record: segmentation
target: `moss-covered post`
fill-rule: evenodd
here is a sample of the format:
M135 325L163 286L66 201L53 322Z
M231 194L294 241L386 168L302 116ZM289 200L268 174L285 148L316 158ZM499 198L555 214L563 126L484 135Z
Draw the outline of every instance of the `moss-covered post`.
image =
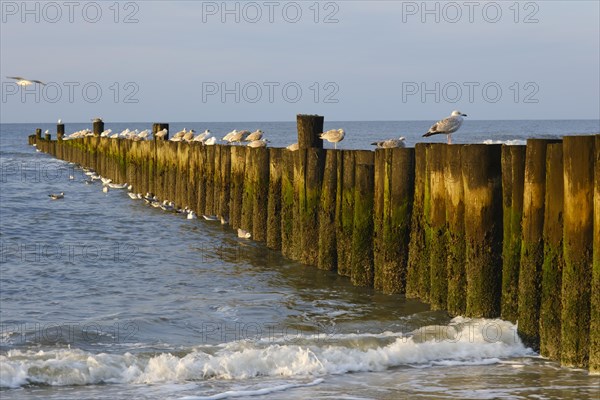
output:
M563 138L564 196L564 226L563 237L564 265L562 281L561 360L563 365L571 367L587 367L589 359L590 333L590 300L592 272L593 211L594 153L594 136L571 136Z
M352 237L352 264L351 277L352 283L356 286L363 286L372 287L374 278L373 257L373 220L374 186L374 152L370 151L355 151L355 175L354 208L354 225Z
M563 241L563 201L564 197L563 172L563 161L562 144L548 144L546 152L546 175L544 221L543 233L544 249L544 259L542 267L541 300L539 325L540 341L540 353L545 357L556 360L560 359L560 347L561 329L560 325L561 311L561 301L562 273L564 260L562 251Z
M542 139L528 139L527 144L525 166L521 253L519 277L518 318L518 332L525 345L532 347L535 351L539 350L539 317L541 289L541 273L544 255L544 248L543 239L546 160L546 148L549 143L556 142Z
M447 247L446 269L448 277L447 311L452 315L464 315L466 311L466 291L467 285L465 265L466 256L465 233L464 221L465 215L464 193L461 163L461 152L462 146L445 146L444 178L445 182L445 204L447 227L447 235L446 239Z
M419 298L423 301L428 301L429 293L429 273L426 243L425 238L425 209L426 157L427 144L421 143L417 143L415 147L415 176L413 210L412 210L407 274L406 287L406 296L410 298Z
M355 152L348 150L341 150L338 159L338 190L336 194L336 212L338 213L336 234L337 254L337 270L339 275L346 276L351 276L352 266L352 237L354 226L354 206L355 198L354 194L355 180Z
M221 183L221 190L219 196L218 215L226 220L228 220L230 216L230 198L231 176L231 146L220 146L220 166L216 167L220 169Z
M270 170L269 159L269 152L267 148L252 148L248 150L252 154L251 179L253 183L253 200L252 198L253 209L252 236L255 241L266 242L267 238L268 205L269 189L269 174Z
M513 146L503 145L502 150L502 171L503 193L503 251L502 304L501 317L516 324L518 317L518 295L522 232L521 224L523 209L523 196L526 146Z
M287 150L279 148L269 148L269 181L268 200L267 233L267 246L274 250L281 250L281 225L282 203L281 193L283 169L283 152Z
M446 268L447 260L447 247L445 198L446 194L444 173L445 157L445 150L446 144L431 144L428 148L426 154L428 186L429 201L425 203L428 204L426 239L429 243L430 292L429 299L432 309L437 310L445 309L447 304L447 288L448 280Z
M247 147L243 146L231 146L231 190L230 213L230 224L234 230L235 229L242 227L242 209L244 189L244 179L246 164L246 153Z
M463 146L461 157L463 172L465 210L466 270L467 282L467 316L474 317L494 318L500 316L500 306L502 267L501 251L502 247L502 193L501 170L501 145L494 145L473 144Z
M595 135L595 161L594 169L595 173L594 180L594 204L593 265L591 295L591 308L589 366L590 371L594 373L600 373L600 135Z
M281 196L281 250L283 255L288 258L293 259L295 235L293 220L294 216L294 156L294 152L288 150L284 150L282 156L282 161Z
M204 153L204 157L205 167L204 171L206 179L205 184L205 207L203 213L211 216L215 214L215 199L214 195L215 187L215 158L216 150L215 146L203 146Z
M324 118L323 116L298 114L297 117L298 143L300 149L314 148L323 149L323 141L319 138L319 134L323 132Z
M193 205L188 203L189 173L189 161L190 145L185 142L178 142L177 151L177 167L176 190L177 198L171 199L180 207L193 207Z
M301 234L302 242L301 244L302 252L300 261L304 264L318 266L319 251L318 247L319 237L319 222L318 218L325 161L325 150L318 148L305 149L307 150L300 149L299 152L305 152L305 169L304 190L300 190L302 198L300 204L302 205L301 214Z
M247 148L246 152L245 171L243 182L242 210L241 223L241 228L253 234L253 222L254 202L256 187L255 185L257 172L256 167L253 163L255 160L253 149Z
M338 172L337 163L339 151L325 150L325 162L320 202L318 220L319 237L318 242L318 268L325 270L335 270L337 263L336 221L336 202L338 183Z

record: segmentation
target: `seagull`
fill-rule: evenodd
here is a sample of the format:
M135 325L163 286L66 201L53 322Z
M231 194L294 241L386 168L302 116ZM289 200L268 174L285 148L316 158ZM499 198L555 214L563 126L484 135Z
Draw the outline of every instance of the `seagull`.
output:
M262 137L264 132L261 130L256 130L248 135L244 140L250 142L260 140Z
M134 193L130 192L128 192L128 196L132 199L138 199L138 195Z
M298 143L294 143L290 145L285 148L290 151L295 151L299 150L299 145Z
M208 146L215 145L217 141L216 137L212 136L214 137L211 137L204 142L204 144Z
M371 143L372 145L376 145L378 149L379 148L394 148L405 147L405 137L400 137L397 139L390 139Z
M238 229L238 236L239 238L243 238L247 239L251 237L251 233L243 229L239 228Z
M209 137L210 133L210 130L205 130L204 132L194 137L192 141L199 142L204 142L205 139Z
M9 77L7 76L8 79L12 79L16 80L16 84L20 86L28 86L33 84L36 83L43 85L47 85L45 83L38 80L31 80L21 77Z
M53 200L63 199L64 197L64 192L62 192L58 194L49 194L48 196Z
M162 139L163 138L168 134L168 129L165 128L155 133L155 137L158 138Z
M428 137L437 134L446 134L447 138L448 144L452 144L451 137L452 133L456 132L461 126L463 121L463 116L467 116L467 114L464 114L457 110L454 110L450 116L446 118L435 123L423 137Z
M263 139L259 140L255 140L248 143L247 146L250 147L254 148L265 147L267 146L267 141L266 139Z
M202 215L205 220L210 221L219 221L219 217L215 215Z
M250 132L246 130L238 131L234 130L228 134L223 138L223 140L229 142L230 144L236 142L240 142L244 140L249 134L250 136Z
M104 193L108 193L109 191L109 187L107 186L103 186L103 189L102 190Z
M342 129L334 129L320 134L320 138L328 141L329 142L334 143L334 148L337 149L337 143L343 140L345 135L345 131Z
M62 124L62 120L60 119L59 118L57 123L59 124Z
M93 122L101 122L103 121L101 117L96 117L91 120Z
M191 209L188 213L187 218L189 220L197 219L197 217L196 213L192 210Z

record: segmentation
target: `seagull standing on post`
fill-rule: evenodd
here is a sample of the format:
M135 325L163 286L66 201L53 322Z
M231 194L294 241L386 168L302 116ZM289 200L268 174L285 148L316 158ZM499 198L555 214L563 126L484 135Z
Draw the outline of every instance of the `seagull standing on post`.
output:
M447 134L448 145L452 143L451 138L452 133L456 132L461 126L463 121L463 116L468 116L455 109L450 116L446 118L435 123L423 137L428 137L437 134Z

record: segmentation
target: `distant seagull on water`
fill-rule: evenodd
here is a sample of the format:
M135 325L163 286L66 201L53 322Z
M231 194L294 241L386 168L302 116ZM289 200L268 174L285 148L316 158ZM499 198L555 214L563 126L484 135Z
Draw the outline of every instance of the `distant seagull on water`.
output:
M28 86L33 84L36 83L43 85L47 85L43 82L38 80L31 80L21 77L9 77L7 76L8 79L12 79L16 80L16 84L20 86Z
M423 137L427 137L438 134L447 134L448 145L452 143L451 137L452 133L456 132L461 126L463 121L463 116L468 116L455 109L450 116L444 119L439 121L432 126L427 133L424 134Z
M334 129L320 134L319 138L326 140L331 143L334 143L334 148L337 149L337 143L343 140L345 136L345 131L342 129Z
M48 196L53 200L63 199L64 197L64 192L62 192L58 194L49 194Z

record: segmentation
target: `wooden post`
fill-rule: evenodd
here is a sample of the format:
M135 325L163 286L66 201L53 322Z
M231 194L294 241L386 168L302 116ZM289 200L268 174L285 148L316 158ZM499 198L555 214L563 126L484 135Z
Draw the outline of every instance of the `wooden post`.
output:
M220 146L220 160L221 190L219 198L218 215L226 220L230 219L230 198L231 176L231 146Z
M297 117L298 143L300 149L311 148L316 148L323 149L323 141L319 138L319 134L323 132L324 118L323 116L298 114Z
M282 242L281 237L282 234L281 230L282 202L282 195L283 155L285 150L280 148L269 148L269 181L268 204L267 231L267 246L272 249L280 251Z
M335 270L337 266L336 216L336 201L338 185L338 168L337 164L339 152L327 150L325 152L325 163L318 219L319 238L318 245L318 268L325 270Z
M336 212L338 213L336 234L337 252L337 258L338 262L337 269L339 275L347 276L351 276L352 266L352 237L354 226L354 206L355 198L354 194L355 178L355 151L342 150L338 159L338 189L336 195Z
M215 203L214 190L216 182L215 181L215 158L216 150L215 146L203 146L204 154L204 162L205 184L205 206L203 214L214 216L216 210ZM245 229L249 229L251 232L251 227L247 227L241 226ZM246 156L246 161L248 160L248 156Z
M269 158L269 152L267 148L250 148L249 151L252 155L251 176L251 180L254 190L254 195L252 200L253 206L252 236L255 241L266 242L267 238L268 203L269 193L269 175L270 171Z
M445 204L447 225L447 248L446 269L448 277L448 284L447 309L450 315L464 315L466 311L466 295L467 283L465 266L466 256L465 231L465 212L463 178L462 174L461 161L462 146L445 146L445 161L444 174L446 195L445 196Z
M518 332L525 345L539 351L539 317L541 289L541 275L544 253L543 239L546 157L546 148L548 144L556 142L542 139L529 139L527 142L524 183L524 201L523 208L521 253L519 277L518 316Z
M46 141L50 141L51 139L51 135L50 133L46 133L44 138Z
M92 129L94 137L95 136L100 136L100 135L104 130L104 122L100 119L97 118L93 120Z
M591 296L591 307L589 365L590 372L595 373L600 373L600 135L595 135L595 161L594 169L595 173L594 194L594 204L593 265Z
M242 207L244 188L244 179L246 159L246 153L247 147L237 146L231 146L231 191L230 214L230 223L233 229L236 229L242 227Z
M562 249L563 243L563 204L564 196L563 173L563 161L562 144L548 144L546 152L546 174L544 220L543 234L544 250L544 259L542 267L541 301L539 325L540 347L540 352L543 356L556 360L560 360L560 349L561 329L560 325L561 311L561 300L562 274L564 261Z
M501 145L492 145L475 144L463 146L461 156L463 172L465 211L466 268L467 278L467 316L474 317L494 318L500 316L500 304L502 268L501 250L502 242Z
M447 292L448 277L446 271L447 258L445 194L446 195L444 172L445 158L445 150L446 144L431 144L428 148L426 154L428 186L429 201L424 202L428 206L426 218L427 222L426 237L429 243L430 292L429 297L429 302L434 310L446 309L448 290Z
M363 286L372 287L374 282L373 253L373 216L374 194L374 153L371 151L360 151L355 151L355 179L354 202L354 218L352 240L352 262L351 277L352 283L356 286Z
M503 145L502 150L502 172L503 194L503 252L502 307L501 314L503 319L516 323L518 319L518 310L519 276L521 253L522 229L521 225L523 209L523 197L525 164L526 146L513 146Z
M318 246L319 238L319 208L324 169L325 161L325 153L323 149L315 148L308 149L299 149L299 154L304 153L304 160L305 164L304 173L304 188L300 188L301 202L301 249L302 249L300 261L304 264L318 266L319 252Z
M188 203L189 175L189 163L190 145L185 142L178 142L177 151L177 166L176 189L177 198L171 199L173 201L180 207L193 207L194 205Z
M282 154L282 160L283 166L282 170L281 191L281 250L283 255L290 259L294 259L294 243L296 234L293 221L294 215L294 156L295 152L284 150Z
M42 129L40 128L36 128L35 133L36 140L42 140Z
M253 234L253 222L254 202L256 187L255 188L256 165L253 165L254 158L253 153L251 148L246 148L245 167L245 171L243 179L243 190L241 210L241 228Z
M594 136L571 136L563 138L564 196L564 229L563 233L564 247L564 266L562 279L561 358L562 364L569 367L586 367L588 363L590 339L590 297L592 273L593 212L594 152Z
M154 123L152 129L153 140L168 140L169 138L169 132L164 136L162 138L158 138L156 137L156 133L164 129L170 130L169 129L169 124L167 123Z
M57 124L57 140L61 141L62 140L63 140L65 132L65 125L61 123L59 124Z
M427 251L425 237L425 208L424 204L425 200L426 164L426 150L428 145L423 143L417 143L415 147L415 177L413 209L411 219L410 239L407 272L406 292L406 296L410 298L419 298L423 301L428 301L429 289L429 275L428 260L424 255L428 254Z

